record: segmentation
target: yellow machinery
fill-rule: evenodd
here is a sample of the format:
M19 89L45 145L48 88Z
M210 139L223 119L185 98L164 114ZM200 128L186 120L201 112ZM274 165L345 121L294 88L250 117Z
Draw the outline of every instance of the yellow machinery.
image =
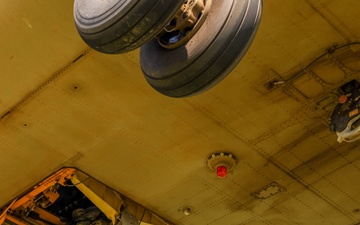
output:
M168 225L169 223L135 202L121 195L112 189L91 177L74 168L63 168L36 185L32 189L3 208L0 217L0 224L7 224L30 225L36 224L45 225L49 224L54 225L77 224L81 225L88 224L99 225L110 224L133 225L143 223L143 224Z

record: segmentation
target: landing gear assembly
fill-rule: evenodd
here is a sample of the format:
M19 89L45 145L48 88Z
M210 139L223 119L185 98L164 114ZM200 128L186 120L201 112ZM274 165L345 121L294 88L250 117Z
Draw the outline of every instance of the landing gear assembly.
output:
M360 84L357 80L352 80L339 88L337 92L341 95L339 98L339 102L336 106L329 120L329 127L332 132L336 132L338 139L340 143L344 141L348 142L352 142L360 139Z
M146 79L153 88L165 95L172 97L184 97L198 94L209 89L225 78L239 62L248 49L254 37L260 22L262 4L262 0L182 0L177 1L149 0L109 0L105 1L91 0L75 0L74 7L75 24L80 35L90 47L100 52L109 54L124 53L140 47L140 59L141 67Z

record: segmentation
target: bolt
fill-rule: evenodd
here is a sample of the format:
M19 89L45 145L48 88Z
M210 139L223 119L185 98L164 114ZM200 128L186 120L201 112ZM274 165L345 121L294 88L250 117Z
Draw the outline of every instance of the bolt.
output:
M190 215L191 211L191 209L189 208L184 208L183 211L184 215L186 216Z

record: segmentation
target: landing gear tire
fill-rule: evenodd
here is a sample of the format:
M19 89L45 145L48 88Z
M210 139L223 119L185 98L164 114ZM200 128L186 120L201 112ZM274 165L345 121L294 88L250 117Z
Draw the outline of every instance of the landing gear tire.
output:
M140 64L146 79L151 86L162 94L172 97L183 97L195 95L209 89L219 82L230 73L239 62L248 49L254 37L258 27L261 15L262 0L213 0L210 10L203 24L187 43L175 49L167 49L161 46L157 40L151 40L140 48Z
M174 16L178 9L183 5L184 1L178 0L108 0L104 1L96 0L75 0L74 5L74 18L77 29L83 40L92 48L100 52L109 54L122 53L130 51L135 49L156 36L167 24Z

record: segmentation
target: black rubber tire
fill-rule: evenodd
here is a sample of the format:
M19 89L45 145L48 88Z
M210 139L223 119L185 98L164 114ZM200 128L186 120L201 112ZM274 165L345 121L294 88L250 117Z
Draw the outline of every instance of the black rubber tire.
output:
M74 16L75 24L80 35L85 42L92 48L100 52L109 54L122 53L136 49L146 42L150 40L165 27L185 1L179 0L108 0L104 1L98 0L75 0L74 5Z
M161 93L171 97L182 97L191 96L200 93L209 89L219 82L230 73L239 62L246 52L255 36L260 20L262 8L262 0L213 0L210 11L204 23L198 31L190 40L188 43L176 49L170 50L163 48L154 40L147 43L140 48L140 61L142 69L146 79L152 87Z

